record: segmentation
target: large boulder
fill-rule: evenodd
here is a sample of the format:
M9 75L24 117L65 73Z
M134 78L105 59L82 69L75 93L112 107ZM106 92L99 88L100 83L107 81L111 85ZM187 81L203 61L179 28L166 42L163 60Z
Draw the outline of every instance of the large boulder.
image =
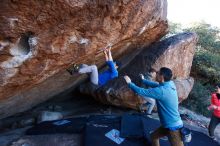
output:
M24 0L20 1L14 0L2 0L0 7L0 94L0 119L22 111L26 110L75 85L81 81L78 75L71 77L62 70L69 67L73 63L85 63L90 64L94 63L101 67L104 62L104 57L99 49L111 44L113 45L113 57L119 58L127 54L140 51L143 46L147 46L153 42L158 40L167 33L167 0L120 0L122 1L114 0L85 0L81 1L77 0L58 0L36 1Z
M161 41L156 43L156 42L152 45L148 47L145 47L144 50L137 55L121 72L121 74L126 74L130 76L134 79L137 80L137 78L140 73L144 73L148 72L151 68L158 70L162 67L167 67L173 70L173 78L180 78L184 79L189 77L191 69L193 58L195 51L196 44L198 40L198 36L194 33L188 32L184 32L186 33L181 33L168 38L164 39Z
M193 87L194 83L194 79L191 77L184 79L175 79L174 82L176 86L179 100L179 103L186 99L188 96Z
M187 98L193 86L194 82L193 78L189 77L191 67L196 45L198 38L195 33L182 33L163 40L152 45L146 48L135 57L120 73L120 77L111 81L106 85L95 90L90 90L90 93L87 89L86 93L91 95L97 100L105 104L109 104L118 106L122 107L126 107L136 109L142 104L146 102L127 87L128 86L124 80L122 76L127 75L131 77L132 81L136 83L137 85L141 86L141 82L140 79L139 74L148 72L151 67L154 67L157 71L162 67L168 67L173 70L174 78L174 82L177 88L177 92L179 97L179 102L180 102ZM82 92L86 92L84 91L81 89Z
M139 96L129 89L123 78L121 78L113 81L106 86L104 86L95 90L93 88L92 90L91 83L89 86L88 84L86 85L87 91L83 90L80 90L83 92L89 95L91 95L98 101L99 101L104 104L113 105L126 108L130 108L134 109L139 110L141 105L142 105L147 102L140 96ZM177 88L177 92L179 100L179 103L186 99L188 96L192 88L194 83L194 79L191 77L184 79L177 79L173 80ZM121 83L119 86L119 82ZM89 89L87 88L90 87Z

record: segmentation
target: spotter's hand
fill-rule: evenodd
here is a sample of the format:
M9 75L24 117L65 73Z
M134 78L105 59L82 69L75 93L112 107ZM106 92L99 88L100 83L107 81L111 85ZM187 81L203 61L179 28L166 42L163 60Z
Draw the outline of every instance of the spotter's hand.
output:
M127 84L131 83L131 80L129 76L128 78L127 74L125 77L124 75L124 78Z

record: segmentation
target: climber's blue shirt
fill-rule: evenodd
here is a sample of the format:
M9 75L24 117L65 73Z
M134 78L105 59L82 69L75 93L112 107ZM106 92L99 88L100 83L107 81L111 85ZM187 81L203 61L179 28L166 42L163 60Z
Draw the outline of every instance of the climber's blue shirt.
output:
M106 63L108 66L109 67L108 70L105 71L99 74L99 80L98 84L101 86L104 85L110 80L114 78L118 77L118 72L116 68L115 69L115 65L113 61L107 61Z
M156 99L157 106L158 110L158 113L162 127L173 129L171 128L181 127L183 124L180 115L178 111L178 97L176 89L176 87L173 81L164 82L159 84L159 83L154 82L146 80L143 80L144 83L149 86L153 87L154 88L147 89L141 88L137 86L133 83L129 83L129 87L136 93L144 98L146 98L148 97Z

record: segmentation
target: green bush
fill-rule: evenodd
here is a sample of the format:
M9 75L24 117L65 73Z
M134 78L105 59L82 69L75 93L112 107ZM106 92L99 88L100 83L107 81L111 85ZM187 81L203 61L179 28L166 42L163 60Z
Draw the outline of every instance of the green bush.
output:
M220 35L219 37L220 32L219 28L211 26L211 25L204 22L198 22L200 23L196 23L192 26L188 28L182 30L185 31L191 31L196 32L199 37L198 44L203 50L206 50L210 51L214 53L220 53Z
M210 83L213 84L219 83L220 81L220 55L216 53L213 53L209 51L197 51L194 57L193 63L192 67L195 72L196 70L196 74L204 78Z
M214 88L213 86L209 85L204 86L202 83L202 81L196 80L193 88L188 98L184 101L183 101L182 105L187 108L191 110L199 113L205 116L210 116L210 111L207 110L207 106L211 105L210 104L211 95L212 91Z

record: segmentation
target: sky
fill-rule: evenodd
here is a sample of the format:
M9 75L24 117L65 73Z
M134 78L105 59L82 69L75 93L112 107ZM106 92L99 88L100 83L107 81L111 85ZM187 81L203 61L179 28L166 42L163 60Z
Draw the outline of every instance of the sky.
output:
M213 25L211 26L216 26L220 28L220 0L167 0L168 2L168 20L173 22L180 23L184 26L188 25L191 23L195 22L202 21L202 20L209 24Z

